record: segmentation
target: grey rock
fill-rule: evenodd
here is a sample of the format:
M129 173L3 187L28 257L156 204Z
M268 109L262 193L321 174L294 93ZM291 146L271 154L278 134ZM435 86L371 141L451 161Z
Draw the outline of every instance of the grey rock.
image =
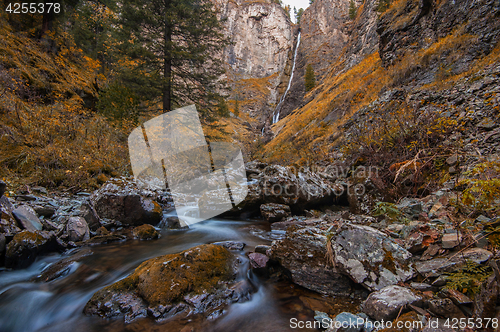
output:
M68 235L68 239L73 242L84 241L90 239L90 231L87 223L84 218L80 217L70 217L66 226L66 231Z
M414 263L415 268L420 274L425 276L429 276L433 274L442 274L442 273L455 271L459 269L464 266L466 261L469 260L479 264L486 262L493 254L487 250L480 248L472 248L464 251L457 255L452 256L451 258L447 258L441 257L426 261L418 261Z
M243 250L246 245L246 244L242 242L232 241L226 241L222 242L216 242L212 244L219 245L220 245L230 250L235 250L239 251Z
M101 225L99 218L94 208L89 204L85 202L86 203L82 203L73 215L76 216L84 218L88 225L90 230L94 231L98 229Z
M19 228L16 220L12 214L13 207L7 197L4 196L0 198L0 233L1 233L7 236L12 236L17 233L22 230Z
M264 218L266 221L273 222L279 221L291 215L291 211L289 206L288 205L273 203L266 203L268 204L263 204L260 206L260 210L261 214Z
M49 205L44 206L36 205L33 208L36 213L40 216L42 216L46 218L50 218L55 214L56 210L55 208Z
M258 253L250 253L248 257L249 257L251 267L255 269L262 269L266 267L269 260L269 259L266 255Z
M146 224L156 225L160 222L162 215L162 209L153 199L145 196L141 191L136 183L132 181L128 181L124 179L113 179L108 182L98 190L92 194L90 201L100 220L105 219L121 223L126 226L136 226Z
M27 230L32 231L42 230L43 226L40 221L33 208L27 205L23 205L13 210L12 213L13 215L22 227Z
M177 217L175 216L172 216L168 217L164 217L160 223L159 226L160 228L173 229L185 229L189 228Z
M402 307L411 304L417 305L422 301L421 297L415 294L410 290L401 286L391 285L369 295L369 296L363 304L363 312L378 321L395 319L397 315Z
M335 317L330 325L332 326L325 331L328 332L356 332L369 331L368 326L365 326L365 318L348 312L342 312Z
M399 210L413 218L417 218L423 211L422 203L418 200L414 199L404 198L397 206Z
M451 249L459 245L462 237L461 236L457 231L452 232L454 233L445 233L442 238L441 240L442 244L443 249Z
M497 126L493 120L491 118L487 117L488 118L484 118L477 126L482 129L490 130L496 127L498 127Z
M420 291L428 291L435 290L435 287L432 286L426 283L422 283L412 282L411 284L410 282L410 287L413 289Z
M447 298L442 299L433 299L428 302L429 310L436 315L445 317L450 318L461 318L466 316L463 313L453 302L453 301Z
M255 252L257 253L266 254L267 252L271 247L272 246L266 245L258 245L256 246L255 247Z
M390 285L397 284L398 282L405 281L413 277L415 271L408 259L412 256L409 252L383 233L367 226L345 224L332 235L330 240L333 253L333 261L335 266L351 277L356 282L361 284L371 290L378 290Z
M290 272L291 279L294 283L322 294L331 296L348 295L351 293L352 286L352 281L337 268L332 266L325 257L327 252L326 246L327 240L325 232L330 226L324 220L312 219L291 225L287 230L284 239L273 241L269 254L270 259L278 262L286 269Z

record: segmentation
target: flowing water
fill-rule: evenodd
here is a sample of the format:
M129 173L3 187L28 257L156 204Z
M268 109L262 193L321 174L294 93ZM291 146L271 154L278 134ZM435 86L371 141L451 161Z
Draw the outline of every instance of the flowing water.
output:
M297 330L290 327L290 318L313 321L314 309L334 314L358 305L355 301L349 304L350 299L330 299L306 290L287 282L272 282L259 279L248 271L248 277L257 288L249 301L230 305L224 315L211 321L201 316L191 316L186 319L165 321L158 323L146 317L128 324L123 323L123 318L105 319L98 317L88 317L83 314L83 308L94 292L128 275L143 261L161 255L180 252L196 245L229 240L246 242L245 252L252 251L257 244L270 244L272 240L283 236L283 231L270 231L269 224L261 221L231 221L218 219L195 224L189 230L163 230L160 240L146 241L135 240L98 246L90 247L92 254L71 265L68 274L49 282L34 282L29 279L38 275L48 265L62 259L61 255L57 254L41 257L27 269L0 272L0 331L69 331L73 332L86 331L249 331L288 331ZM240 252L241 258L249 266L244 252ZM76 249L71 253L63 256L70 256L78 251L87 249Z
M286 89L285 92L279 102L274 113L273 120L273 124L277 123L279 121L280 111L283 103L287 94L290 89L292 82L295 68L297 55L300 43L301 37L301 33L299 30L297 38L297 42L293 58L293 63L290 78Z

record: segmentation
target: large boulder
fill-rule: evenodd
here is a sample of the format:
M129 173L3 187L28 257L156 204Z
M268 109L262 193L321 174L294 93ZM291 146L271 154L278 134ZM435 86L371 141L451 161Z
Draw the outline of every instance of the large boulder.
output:
M35 260L38 255L59 249L56 237L52 232L40 231L36 231L32 232L27 230L24 230L13 237L12 241L8 243L6 250L5 261L5 266L13 268L24 268L30 265Z
M66 229L68 236L68 240L76 242L81 241L85 241L90 239L90 231L87 223L85 219L81 217L71 217L66 225Z
M187 316L193 314L203 314L207 316L221 309L231 302L237 301L240 297L236 290L232 287L236 276L234 256L225 247L210 244L195 247L177 254L169 254L148 260L141 264L130 276L102 289L95 293L85 306L84 311L87 315L97 315L105 317L125 316L125 321L129 322L140 317L150 316L155 319L166 319L179 314Z
M291 215L291 211L289 206L288 205L273 203L266 203L268 204L263 204L260 206L260 210L261 214L264 218L266 221L273 222L279 221Z
M249 166L251 180L248 186L248 194L244 201L238 207L244 209L259 208L260 204L269 203L275 203L288 205L298 211L323 204L330 204L340 195L344 194L344 188L340 185L334 183L326 179L319 174L305 168L297 170L292 167L286 167L278 165L272 165L257 168L247 164L247 173Z
M393 285L384 288L376 292L370 294L363 304L363 311L372 318L378 321L385 320L385 321L395 319L402 307L411 304L418 304L422 299L421 297L415 294L410 290L404 287Z
M368 226L357 225L353 224L344 224L340 227L331 233L330 240L332 259L336 267L351 277L357 283L361 284L372 291L381 289L387 286L403 282L413 277L414 273L414 269L408 260L412 256L409 252L383 233Z
M158 239L160 235L156 229L152 226L148 224L145 224L134 228L132 231L133 236L141 240L147 240Z
M162 214L162 210L159 204L151 197L147 197L139 188L134 181L128 181L124 179L113 179L108 182L101 188L92 194L90 200L92 205L100 219L128 226L137 226L145 223L155 225L161 220Z
M37 231L42 230L43 227L36 213L32 207L25 205L13 209L12 213L16 219L23 228L30 231Z
M326 246L327 240L326 234L331 225L320 219L310 219L305 221L293 224L286 229L286 237L282 240L274 241L269 252L270 258L275 261L289 271L292 281L299 285L322 294L333 296L338 295L346 295L350 294L353 283L335 267L331 266L326 258L327 250Z

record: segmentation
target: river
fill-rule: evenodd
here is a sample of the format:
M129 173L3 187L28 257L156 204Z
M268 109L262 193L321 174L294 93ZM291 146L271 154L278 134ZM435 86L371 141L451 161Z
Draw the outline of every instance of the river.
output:
M90 247L92 254L71 265L68 274L49 282L34 282L29 280L39 275L44 268L64 257L74 255L80 250L89 249L76 249L64 255L57 254L41 257L27 269L0 272L0 331L6 332L47 331L178 331L186 332L191 331L297 331L290 326L290 318L313 321L314 313L313 309L335 314L357 306L356 302L349 303L349 299L330 299L285 281L272 281L259 279L249 271L247 276L257 288L250 301L232 304L224 315L212 321L200 316L191 316L186 319L172 320L158 323L149 318L140 319L128 324L123 323L123 318L113 319L105 319L98 317L88 317L83 314L83 308L94 292L128 275L143 261L161 255L180 252L196 245L229 240L246 242L245 252L240 252L241 259L248 264L248 258L244 255L252 250L259 244L270 244L272 240L283 237L283 231L270 230L269 223L255 220L237 221L214 219L191 226L189 230L161 230L161 239L150 241L131 240L124 242ZM313 331L306 328L300 331Z

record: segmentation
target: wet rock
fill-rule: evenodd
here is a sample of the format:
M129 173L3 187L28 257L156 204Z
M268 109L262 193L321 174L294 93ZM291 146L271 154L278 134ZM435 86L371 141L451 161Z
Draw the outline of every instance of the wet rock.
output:
M42 225L35 211L29 206L25 205L17 208L12 211L12 214L23 228L30 231L35 231L42 230Z
M90 239L90 231L88 226L84 218L80 217L70 217L66 226L66 231L68 235L68 240L76 242L81 241L85 241Z
M160 223L159 227L161 228L172 229L187 229L188 227L183 224L178 217L174 216L170 216L163 219L162 220Z
M266 254L269 249L271 249L271 246L265 245L258 245L256 246L255 247L255 252L257 253Z
M217 245L219 245L224 247L229 250L235 250L239 251L243 250L246 245L246 244L242 242L232 241L226 241L222 242L216 242L212 244Z
M95 233L97 235L108 235L111 233L103 226L102 226L98 228Z
M234 258L228 250L221 246L213 245L201 245L184 251L180 253L161 256L146 261L139 266L130 276L102 289L95 293L85 306L84 311L87 315L98 315L104 317L112 317L125 315L126 323L148 314L157 319L166 319L181 313L188 315L196 313L201 313L208 315L234 301L237 296L235 290L230 288L235 279Z
M447 298L442 299L433 299L428 302L429 310L436 315L449 318L461 318L466 316L463 313L453 302L453 301Z
M40 231L33 232L25 230L15 235L11 242L7 246L5 261L6 267L19 268L24 268L28 266L36 259L37 255L56 250L58 246L55 235L52 232Z
M266 268L269 259L266 255L258 253L251 253L248 255L250 262L250 264L253 269L262 269Z
M97 191L93 193L90 199L93 207L99 218L117 222L127 226L136 226L146 224L156 225L161 220L162 214L162 210L158 203L151 198L145 196L133 181L127 181L123 179L113 179L107 183Z
M401 286L391 285L369 295L369 296L363 304L363 311L377 321L395 319L401 308L409 304L417 305L422 299L421 297L415 294L410 290Z
M334 232L330 239L332 254L332 258L335 266L348 275L357 283L361 284L370 290L378 290L390 285L410 279L414 274L413 268L408 260L412 256L409 252L383 233L376 230L368 226L355 225L351 224L344 224Z
M332 226L322 220L312 220L298 223L288 227L285 238L282 240L273 241L269 254L270 259L277 262L289 272L292 281L299 285L322 294L334 296L337 295L347 295L351 293L352 283L348 277L342 274L340 270L331 266L326 257L327 250L326 247L327 239L325 235L327 230Z
M56 279L68 274L73 267L75 267L75 263L81 260L85 257L92 255L94 253L89 249L84 249L79 251L75 254L69 257L64 258L57 262L51 264L45 268L43 270L40 275L37 276L32 279L34 281L39 281L48 282Z
M266 221L273 222L279 221L291 215L291 211L289 206L288 205L272 203L268 203L266 204L262 204L260 207L260 211L262 216L263 216Z
M144 224L133 229L132 233L134 237L139 239L142 240L147 240L158 239L160 235L156 229L152 226L148 224Z

